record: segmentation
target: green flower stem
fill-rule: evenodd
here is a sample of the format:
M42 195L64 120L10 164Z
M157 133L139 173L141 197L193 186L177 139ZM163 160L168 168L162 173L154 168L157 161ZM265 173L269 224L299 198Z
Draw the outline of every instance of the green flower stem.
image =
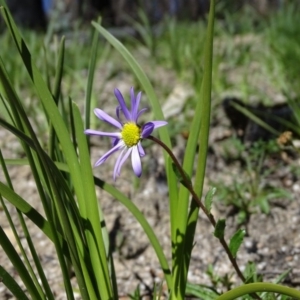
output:
M195 192L192 185L190 180L187 177L183 169L175 156L169 148L160 140L150 135L147 139L151 140L160 145L169 155L176 166L181 175L187 189L188 189L199 208L203 210L213 227L215 228L216 224L216 222L213 215L207 211L207 210ZM236 260L232 255L230 251L229 247L225 239L223 238L219 238L219 240L221 244L225 250L229 259L231 262L236 272L242 281L245 282L245 278L238 266ZM260 299L257 295L253 295L255 298Z
M246 284L244 285L233 289L216 298L215 300L231 300L249 294L259 292L271 292L289 296L293 299L300 299L300 291L297 290L289 287L286 287L281 285L270 283L266 283L262 282L260 283L254 283Z

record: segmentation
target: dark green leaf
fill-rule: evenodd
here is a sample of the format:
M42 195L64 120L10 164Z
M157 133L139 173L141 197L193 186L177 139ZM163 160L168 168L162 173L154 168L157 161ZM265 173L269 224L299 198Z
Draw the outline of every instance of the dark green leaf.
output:
M217 292L212 289L208 287L196 284L188 283L187 282L186 289L186 295L190 295L196 297L200 299L211 300L216 299L217 295L218 296Z
M217 223L215 228L214 235L216 237L220 239L224 237L224 233L226 225L226 220L224 219L219 219Z
M10 241L1 226L0 227L0 244L1 248L6 254L8 259L13 265L25 286L29 294L31 299L41 299L41 296L28 270L22 260L20 256L15 249L15 248ZM7 283L13 284L10 280L11 279L7 277L1 279ZM1 271L1 276L5 275L3 272L4 268ZM22 299L24 298L20 298L18 299Z
M17 299L22 299L27 300L29 299L23 291L22 289L10 274L1 266L0 267L0 273L1 283L3 283Z
M217 188L213 187L212 188L211 187L205 197L205 207L210 214L211 209L212 201L214 194L215 196L216 189Z
M246 231L243 229L239 229L232 237L230 240L229 247L230 251L234 258L236 255L243 241Z

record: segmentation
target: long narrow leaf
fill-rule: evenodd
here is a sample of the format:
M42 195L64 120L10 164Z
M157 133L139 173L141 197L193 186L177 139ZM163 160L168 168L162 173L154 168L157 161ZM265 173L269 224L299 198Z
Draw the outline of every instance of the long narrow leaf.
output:
M60 95L61 85L63 71L64 59L65 44L65 40L64 36L61 40L61 41L59 49L58 58L56 69L56 73L54 85L53 97L56 104L58 104L59 99ZM50 122L49 144L49 149L50 157L54 157L54 151L55 147L54 147L56 135L52 126Z
M210 11L207 32L205 47L204 64L204 74L201 89L201 96L196 107L185 155L183 167L186 173L191 175L193 168L197 142L199 142L199 154L194 189L201 200L205 172L207 151L208 147L208 140L210 121L211 82L212 72L212 60L213 38L214 18L215 0L210 1ZM175 230L173 230L173 237L177 246L177 251L174 258L177 262L179 257L184 257L179 265L175 265L174 274L173 286L172 290L178 293L174 296L181 300L184 296L186 282L188 269L192 248L199 209L193 200L191 204L189 216L187 214L189 194L185 187L181 186L179 194L179 201L177 209L177 218L178 222ZM177 238L183 238L185 246L178 244Z
M91 49L91 53L89 65L89 68L86 92L85 107L85 122L84 124L85 128L90 128L91 108L92 89L95 71L97 54L98 49L99 39L96 29L94 29L93 32L92 45ZM99 22L100 24L101 20L100 18Z
M26 287L28 291L31 296L31 299L40 299L41 297L32 279L20 257L16 250L7 237L5 233L2 228L1 226L0 229L0 244L2 248L14 266Z
M29 204L17 194L4 184L0 181L0 191L1 195L5 198L14 206L27 216L33 223L41 229L50 240L53 240L53 235L49 224L47 220L46 221L42 215L41 215Z
M22 289L10 274L0 265L0 273L1 283L3 283L17 299L30 300Z
M207 34L204 53L204 71L201 92L201 102L200 100L201 110L200 119L201 119L199 139L199 144L198 159L196 171L194 188L200 200L202 196L205 175L208 147L209 133L210 125L211 103L212 76L213 48L214 27L215 9L215 0L210 0L210 9L208 23ZM191 253L193 246L193 241L198 215L198 210L192 202L187 227L189 230L187 233L186 247L185 249L186 253ZM186 257L189 262L190 255Z
M84 134L84 129L80 113L78 107L73 103L73 109L75 128L78 145L80 164L83 187L86 199L88 199L85 215L87 216L86 221L89 225L86 229L86 235L89 246L89 249L91 257L93 270L95 275L98 280L99 292L103 299L110 299L113 297L113 293L109 275L107 262L108 244L105 246L103 238L107 233L106 228L102 232L100 225L104 219L99 217L99 211L98 202L96 196L90 159L86 136ZM105 241L108 241L107 236Z

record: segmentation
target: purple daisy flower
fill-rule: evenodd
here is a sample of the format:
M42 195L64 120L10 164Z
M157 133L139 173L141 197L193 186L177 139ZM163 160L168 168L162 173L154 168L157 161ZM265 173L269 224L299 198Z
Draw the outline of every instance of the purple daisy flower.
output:
M97 108L94 111L95 115L101 120L106 122L114 126L118 129L118 132L103 132L90 129L85 130L84 133L88 135L108 136L113 139L113 147L100 158L94 165L98 166L105 162L114 152L121 151L116 161L113 174L114 181L120 174L121 168L127 158L131 155L132 166L136 176L140 177L142 173L141 157L145 156L145 152L141 144L142 139L147 138L155 129L167 124L167 121L154 121L148 122L142 126L137 125L138 118L148 109L146 108L138 110L141 97L141 91L135 96L133 87L130 89L131 105L131 111L127 107L125 101L121 93L118 89L113 90L120 105L116 109L116 113L117 119L114 119L102 110ZM122 114L125 118L125 122L121 122Z

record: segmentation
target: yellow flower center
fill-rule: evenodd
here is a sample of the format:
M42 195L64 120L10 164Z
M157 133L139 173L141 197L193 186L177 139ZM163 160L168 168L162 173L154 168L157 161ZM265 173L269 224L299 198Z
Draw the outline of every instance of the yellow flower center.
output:
M122 138L127 147L129 147L129 148L135 145L137 145L141 138L140 136L141 134L141 130L139 126L138 126L134 123L125 123L121 132Z

